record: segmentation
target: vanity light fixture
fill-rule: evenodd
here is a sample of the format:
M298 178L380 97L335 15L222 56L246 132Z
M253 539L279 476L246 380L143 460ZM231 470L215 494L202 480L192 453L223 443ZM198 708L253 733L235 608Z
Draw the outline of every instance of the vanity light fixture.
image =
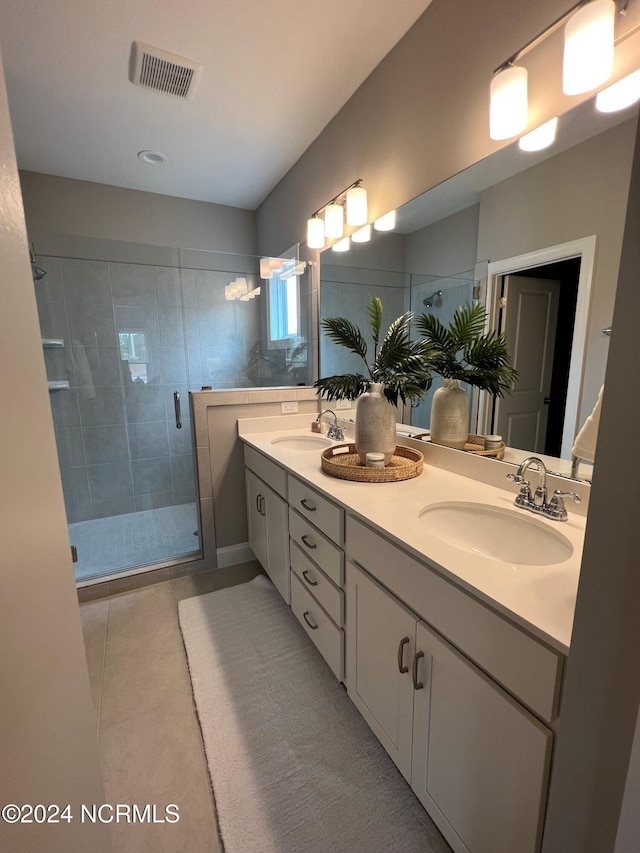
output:
M609 87L599 92L596 97L595 104L597 110L606 113L615 112L626 108L640 100L640 70L638 70L623 78Z
M324 221L318 217L316 212L307 222L307 246L311 249L323 249L325 245L325 230Z
M331 202L325 209L324 217L325 229L325 236L328 238L342 238L344 231L344 225L343 206L336 202Z
M578 95L595 89L606 81L613 71L616 0L578 0L568 10L496 68L491 85L490 112L490 138L497 140L508 139L521 133L527 125L527 70L515 63L560 27L565 25L563 61L563 92L568 95ZM620 4L619 14L624 14L631 0L617 0Z
M355 243L362 243L370 241L371 237L371 225L367 224L351 235L351 240Z
M357 226L364 225L368 222L367 191L356 181L356 185L346 191L346 214L347 224L351 226Z
M272 258L265 257L260 259L260 277L265 280L273 278Z
M325 238L342 238L344 231L344 213L346 208L346 223L351 226L364 225L368 220L366 190L360 186L362 179L358 179L343 190L315 211L307 222L307 247L313 249L322 249L325 245ZM320 214L324 214L324 218L320 218Z
M527 124L528 110L528 73L525 67L513 65L508 66L498 70L491 83L490 110L490 137L495 140L503 140L517 135L523 131Z
M520 149L527 152L533 152L542 150L552 145L555 140L558 121L557 117L554 118L536 128L520 138L518 144Z
M332 245L332 251L339 253L348 251L350 247L350 238L347 236Z
M374 229L382 232L394 230L396 226L396 211L393 210L374 221Z
M594 89L606 81L613 71L614 48L615 0L592 0L580 6L570 18L565 26L563 64L563 92L568 95L582 94Z

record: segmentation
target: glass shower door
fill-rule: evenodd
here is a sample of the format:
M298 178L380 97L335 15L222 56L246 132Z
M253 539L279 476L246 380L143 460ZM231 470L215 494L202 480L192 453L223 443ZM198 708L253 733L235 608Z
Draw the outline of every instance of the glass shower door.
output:
M77 549L76 580L83 582L198 557L200 552L195 467L188 408L188 374L181 270L169 267L72 258L38 257L38 264L48 275L35 285L47 366L53 415L71 540ZM174 394L180 392L183 426L176 429Z

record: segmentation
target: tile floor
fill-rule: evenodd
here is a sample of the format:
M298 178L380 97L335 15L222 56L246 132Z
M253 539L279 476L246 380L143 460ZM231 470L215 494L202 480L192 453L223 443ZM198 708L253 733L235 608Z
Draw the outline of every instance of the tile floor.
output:
M250 580L263 570L256 561L174 580L80 605L90 678L97 719L99 743L107 803L156 804L161 813L167 803L178 803L181 819L175 824L113 825L113 853L222 853L208 771L192 695L187 663L177 616L177 601Z
M199 551L199 538L193 534L199 528L195 502L68 524L71 543L78 549L78 561L75 566L76 580L81 581L106 575L129 568L163 562Z

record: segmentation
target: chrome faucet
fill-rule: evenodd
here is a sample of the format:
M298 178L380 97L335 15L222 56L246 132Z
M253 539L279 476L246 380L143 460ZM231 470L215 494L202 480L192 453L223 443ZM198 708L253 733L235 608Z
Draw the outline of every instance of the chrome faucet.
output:
M321 423L321 419L325 414L329 414L333 415L334 423L329 425L327 434L328 438L338 441L344 441L344 434L342 428L338 426L338 420L334 411L326 409L319 414L316 420L317 423Z
M564 497L572 497L575 503L580 503L580 496L574 492L563 492L555 489L551 502L547 502L547 491L546 482L547 470L543 461L539 457L531 456L521 462L515 474L511 473L507 475L508 479L520 485L520 491L513 503L517 506L557 521L567 521L568 515L564 502ZM532 495L529 481L523 477L531 465L535 465L538 475L538 483L534 494Z

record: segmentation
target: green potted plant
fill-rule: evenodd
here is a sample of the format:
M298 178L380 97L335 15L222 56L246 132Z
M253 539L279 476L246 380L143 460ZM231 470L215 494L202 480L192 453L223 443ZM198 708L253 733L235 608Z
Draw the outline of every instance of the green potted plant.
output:
M517 371L513 368L504 336L493 331L484 333L487 314L482 304L464 304L457 309L450 324L446 327L432 314L422 314L416 321L416 328L430 347L430 358L431 370L443 378L443 386L435 391L432 405L430 429L432 442L462 448L468 439L469 401L466 391L460 387L460 381L486 391L495 397L509 393L517 376Z
M373 342L372 358L365 338L358 326L342 317L324 319L321 324L324 331L333 342L348 349L361 358L367 372L329 376L319 379L313 384L328 400L357 399L355 447L363 465L367 451L384 452L386 465L393 454L396 444L396 408L399 398L404 402L421 398L431 385L430 358L431 346L426 340L411 341L410 334L411 312L405 313L392 322L381 343L380 336L383 315L382 302L377 296L369 300L366 314Z

